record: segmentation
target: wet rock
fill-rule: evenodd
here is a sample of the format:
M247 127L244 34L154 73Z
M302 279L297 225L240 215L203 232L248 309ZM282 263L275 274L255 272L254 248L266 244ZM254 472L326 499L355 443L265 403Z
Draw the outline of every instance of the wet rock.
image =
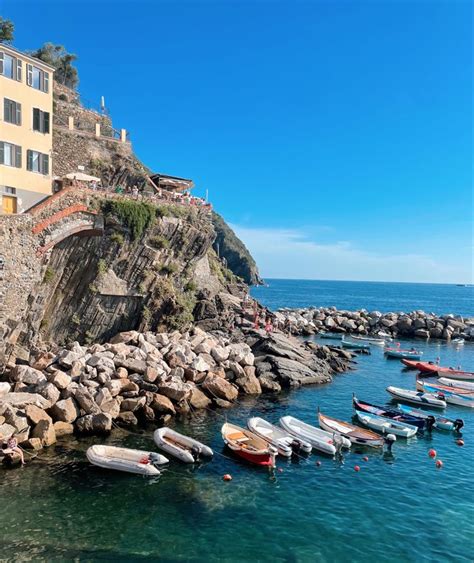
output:
M53 424L56 435L57 439L58 438L62 436L69 435L73 434L74 430L74 428L73 424L61 421L58 421Z
M129 412L122 412L118 415L117 420L117 422L127 426L135 426L138 424L138 420L134 413L127 411Z
M41 439L37 438L30 438L23 443L22 442L22 447L29 450L40 451L43 447L43 445Z
M232 402L236 399L238 395L238 388L226 380L218 376L214 375L209 375L201 386L206 391L212 396L223 400Z
M43 447L50 446L56 442L56 435L52 421L45 420L41 420L33 429L31 433L31 438L36 438L40 439Z
M76 421L75 426L78 432L82 434L105 434L110 432L112 428L112 418L110 415L103 413L97 414L89 414L79 418Z
M199 409L206 408L210 406L212 402L199 388L195 387L192 390L189 402L193 408Z
M167 396L156 393L151 404L151 408L156 412L160 414L169 414L174 415L176 412L173 404Z
M267 392L271 392L278 393L282 391L281 385L268 374L265 374L261 376L260 375L259 380L262 391Z

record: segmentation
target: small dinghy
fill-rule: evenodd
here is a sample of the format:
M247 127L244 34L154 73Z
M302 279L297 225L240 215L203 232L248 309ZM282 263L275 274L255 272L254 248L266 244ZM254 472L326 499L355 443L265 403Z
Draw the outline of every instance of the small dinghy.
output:
M236 455L251 463L262 466L275 466L275 458L278 453L276 449L265 440L261 438L249 430L237 426L230 423L225 423L222 427L221 431L224 442Z
M343 334L339 333L326 333L322 332L324 333L319 333L319 338L325 339L329 339L342 340L343 336Z
M335 432L340 434L351 441L351 443L363 446L378 447L383 447L385 441L379 435L369 430L364 429L346 422L324 415L320 412L318 412L319 426L329 432Z
M169 461L165 456L152 452L102 445L93 445L87 449L86 455L90 463L96 466L106 469L110 469L137 474L151 476L155 476L161 474L157 466L165 464Z
M370 343L371 344L381 346L385 346L386 344L386 339L382 338L374 337L363 336L351 335L350 338L356 340Z
M464 421L460 419L453 420L427 411L422 411L400 403L397 408L402 412L408 415L414 416L425 419L427 428L432 425L434 428L452 431L452 430L459 431L464 425ZM433 420L432 424L428 421Z
M417 389L431 393L437 393L444 398L446 402L452 404L469 408L474 408L474 392L467 390L456 388L451 388L447 386L432 384L418 380L417 383Z
M450 379L451 378L440 377L438 380L439 383L448 387L456 387L461 389L470 391L474 392L474 382Z
M342 347L347 349L362 350L370 350L370 344L366 344L362 343L347 341L344 339L342 339Z
M392 386L385 388L392 396L399 400L426 406L430 406L434 408L446 408L446 401L437 394L423 392L404 389Z
M384 349L385 355L390 358L402 359L421 360L422 352L414 349L404 350L398 347L392 348L388 347Z
M465 344L465 340L462 338L456 338L452 340L451 343L457 346L461 346Z
M186 463L195 463L200 461L201 457L212 457L213 453L212 449L194 439L179 433L167 427L158 428L154 433L154 441L157 446L174 457Z
M278 454L287 457L291 457L293 453L303 452L306 453L310 453L312 449L312 445L308 442L295 437L276 426L259 417L253 417L248 420L247 424L249 429L273 446L278 449Z
M391 409L362 401L353 395L353 403L354 409L360 411L393 420L393 421L414 426L421 430L425 429L425 419L403 413L394 409Z
M345 438L338 432L333 431L329 432L311 425L305 423L291 416L280 417L280 423L283 428L292 435L299 439L305 440L311 444L313 448L323 453L330 455L334 455L340 447L350 448L351 442Z
M373 414L356 410L356 415L359 421L366 426L374 430L383 434L393 434L405 438L411 438L417 433L418 429L417 427Z

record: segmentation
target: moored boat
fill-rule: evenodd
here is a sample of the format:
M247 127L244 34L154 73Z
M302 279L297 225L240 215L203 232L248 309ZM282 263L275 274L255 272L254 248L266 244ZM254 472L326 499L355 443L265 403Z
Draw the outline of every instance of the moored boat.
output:
M464 425L464 421L461 419L457 419L453 420L443 416L440 416L436 413L432 413L428 411L424 411L399 403L397 406L400 411L408 415L414 416L425 419L427 422L427 426L429 426L428 421L430 418L434 421L432 426L438 429L447 430L451 431L452 430L459 431Z
M351 444L349 440L340 435L340 433L331 431L329 432L323 429L305 423L291 416L280 417L280 425L288 432L295 437L306 441L310 443L312 447L320 452L330 455L334 455L337 451L339 446L349 448Z
M344 335L341 333L327 333L323 332L318 334L319 338L326 339L331 339L342 340Z
M87 449L86 455L90 463L101 468L149 476L158 476L160 472L157 466L163 465L169 461L165 456L152 452L131 449L112 446L100 445L93 445Z
M362 350L370 350L370 344L366 344L355 342L347 341L343 338L341 342L342 343L342 347L347 349Z
M474 382L465 381L461 380L457 380L443 377L438 378L438 382L446 386L451 387L456 387L465 390L469 390L474 392Z
M384 350L385 355L390 358L402 359L421 360L422 352L414 349L404 350L398 347L392 348L394 347L386 347Z
M357 410L389 419L397 422L404 423L417 427L419 430L423 430L425 426L425 419L408 415L395 410L365 402L358 399L353 394L353 405L355 410Z
M236 455L251 463L262 466L275 466L275 458L277 454L277 449L261 438L249 430L230 423L224 423L221 430L222 436L225 443Z
M422 362L417 360L402 358L401 361L407 368L419 370L421 372L427 373L431 370L429 369L434 367L434 368L438 367L438 364L431 362Z
M356 415L359 421L366 426L374 430L383 434L393 434L405 438L411 438L417 433L418 428L409 424L395 421L384 417L362 411L356 410Z
M247 422L248 428L253 432L278 449L278 454L287 457L291 457L293 453L303 452L304 453L310 453L312 449L312 445L308 442L293 436L291 434L259 417L252 417Z
M386 345L386 339L382 338L371 337L365 336L350 335L350 338L356 340L369 343L373 345L384 346Z
M442 367L435 363L429 362L419 362L418 368L421 372L435 375L440 376L446 376L453 379L468 380L474 380L474 372L463 371L463 370L450 367Z
M159 448L165 451L174 457L186 463L194 463L200 461L201 457L212 457L213 453L212 449L196 440L185 435L179 433L167 427L163 427L156 430L153 435L155 443Z
M417 388L430 393L437 393L444 398L447 403L469 408L474 408L474 393L471 391L432 384L418 380L417 383Z
M456 338L452 340L451 343L457 346L461 346L465 344L465 340L462 338Z
M452 393L463 395L467 397L474 398L474 390L470 389L464 389L457 386L450 386L426 380L417 379L416 383L417 389L421 391L429 388L431 392L435 391L439 393L443 393L447 392Z
M331 432L336 432L340 434L351 441L351 443L363 446L376 447L383 447L385 441L379 435L369 430L364 429L349 423L324 415L318 411L319 426L325 430Z
M431 393L409 390L392 386L385 388L392 396L400 400L421 405L430 406L434 408L446 408L446 402L444 398L440 398L437 393Z

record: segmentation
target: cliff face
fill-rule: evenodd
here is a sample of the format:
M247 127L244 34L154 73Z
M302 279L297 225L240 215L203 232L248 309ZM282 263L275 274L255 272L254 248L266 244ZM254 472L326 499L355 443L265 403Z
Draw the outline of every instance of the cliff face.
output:
M260 277L255 261L242 241L237 237L232 229L227 225L222 217L213 211L212 220L216 233L216 237L213 246L215 250L221 258L225 259L227 267L237 276L241 278L249 285L262 285L263 281Z

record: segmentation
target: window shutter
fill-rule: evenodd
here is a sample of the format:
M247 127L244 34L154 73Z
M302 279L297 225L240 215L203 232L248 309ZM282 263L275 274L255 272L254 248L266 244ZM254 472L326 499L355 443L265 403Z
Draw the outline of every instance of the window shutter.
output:
M17 59L16 76L17 81L22 81L22 61L19 59Z
M4 142L0 142L0 164L4 164Z
M45 72L43 72L43 91L46 93L48 93L49 89L49 73Z
M27 85L32 86L33 80L33 68L31 64L27 64Z
M33 130L36 131L40 131L40 110L37 108L33 108Z
M10 121L9 116L9 100L6 98L4 98L4 115L3 117L5 122L9 122Z
M27 170L32 171L33 167L33 155L31 150L27 150Z
M42 161L41 164L41 170L42 174L47 175L49 174L49 155L45 154L44 154L40 156Z
M16 121L15 121L17 125L21 125L22 120L21 111L21 105L20 103L16 103Z
M44 119L44 128L43 132L47 134L51 133L50 132L50 116L49 112L45 112L43 113Z
M22 166L22 150L21 146L16 146L15 149L15 165L17 168L21 168Z
M0 75L3 75L4 73L4 56L3 52L0 52Z

